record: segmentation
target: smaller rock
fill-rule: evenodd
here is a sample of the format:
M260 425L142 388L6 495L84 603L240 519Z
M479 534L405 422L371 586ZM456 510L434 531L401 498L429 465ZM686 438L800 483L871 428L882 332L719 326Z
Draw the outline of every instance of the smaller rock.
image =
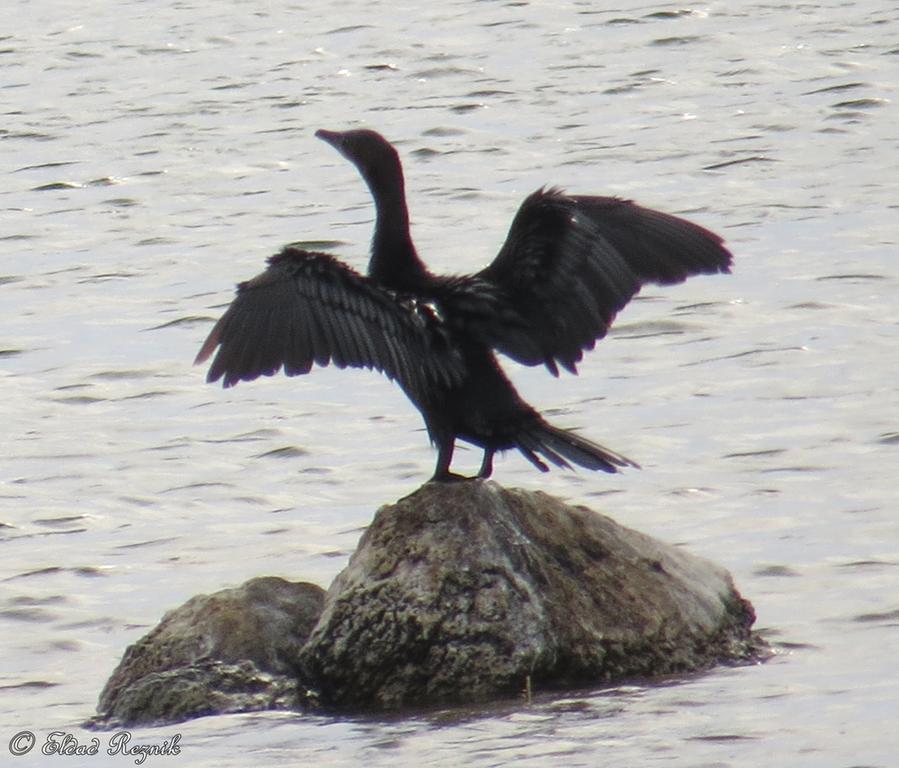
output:
M98 716L91 724L98 727L169 723L203 715L275 709L298 709L304 697L304 689L297 679L294 662L321 613L325 592L318 586L303 582L291 582L275 577L254 578L240 587L193 597L182 606L166 614L160 624L128 649L99 697Z

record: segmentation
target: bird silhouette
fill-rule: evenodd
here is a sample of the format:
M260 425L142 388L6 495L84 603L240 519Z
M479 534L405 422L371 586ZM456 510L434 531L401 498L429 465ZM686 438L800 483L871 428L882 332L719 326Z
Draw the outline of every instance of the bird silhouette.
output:
M238 286L236 296L210 333L194 361L201 364L216 352L206 380L229 387L283 370L287 377L307 373L316 365L376 369L395 381L419 410L438 453L433 481L465 479L449 471L457 438L484 449L478 478L491 476L495 452L515 448L542 472L551 464L612 472L637 463L572 431L554 427L521 398L496 361L496 351L526 365L544 365L556 377L560 367L574 373L582 355L606 335L617 314L646 283L675 284L692 275L730 272L732 257L719 236L687 220L614 197L569 195L556 188L541 188L523 200L497 257L481 271L470 275L433 275L419 257L411 237L402 166L397 151L385 138L373 130L359 129L342 132L322 130L315 133L355 165L371 192L377 213L367 276L329 255L289 246L269 258L264 272Z

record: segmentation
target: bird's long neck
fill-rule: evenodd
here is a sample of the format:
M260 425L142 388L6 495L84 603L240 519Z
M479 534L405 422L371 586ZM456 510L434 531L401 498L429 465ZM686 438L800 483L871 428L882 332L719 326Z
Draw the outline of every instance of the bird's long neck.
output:
M415 291L423 286L429 274L418 256L411 237L408 211L406 202L403 175L399 165L368 180L376 208L376 222L372 243L368 274L384 286L399 291Z

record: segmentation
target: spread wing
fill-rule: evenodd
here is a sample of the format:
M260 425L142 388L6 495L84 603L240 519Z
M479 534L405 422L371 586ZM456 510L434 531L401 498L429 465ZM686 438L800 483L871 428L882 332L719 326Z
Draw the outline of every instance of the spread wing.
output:
M694 274L729 272L732 258L719 236L685 219L641 207L627 200L609 197L570 197L554 189L536 191L524 201L514 219L505 242L495 260L473 278L491 285L504 296L504 302L516 312L514 318L496 316L490 327L482 330L496 349L527 365L545 364L555 376L558 364L573 372L585 349L592 349L596 341L604 337L616 315L645 283L674 284Z
M289 247L269 259L267 270L238 286L235 299L210 332L194 363L203 363L218 348L206 378L210 383L222 378L224 387L277 373L282 367L288 377L308 373L314 364L372 368L382 372L420 402L434 384L453 385L464 375L461 359L448 343L440 320L430 306L392 294L330 256Z

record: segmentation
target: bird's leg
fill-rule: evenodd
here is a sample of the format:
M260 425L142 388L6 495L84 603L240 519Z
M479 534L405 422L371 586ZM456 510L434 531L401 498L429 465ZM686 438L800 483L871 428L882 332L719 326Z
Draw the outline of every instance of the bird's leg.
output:
M437 463L433 479L440 479L450 474L449 470L451 463L454 450L454 440L452 438L438 441L438 454Z
M477 478L451 473L449 469L454 451L455 439L450 437L450 439L438 442L438 456L437 463L434 474L430 480L434 482L456 482L475 479ZM488 475L492 468L492 461L487 467ZM485 470L483 464L481 470Z
M493 468L493 458L495 451L489 448L485 448L483 460L477 476L478 478L485 479L491 476Z
M455 440L451 438L438 441L438 455L437 462L434 474L431 479L433 482L451 482L466 479L449 471L453 455Z

